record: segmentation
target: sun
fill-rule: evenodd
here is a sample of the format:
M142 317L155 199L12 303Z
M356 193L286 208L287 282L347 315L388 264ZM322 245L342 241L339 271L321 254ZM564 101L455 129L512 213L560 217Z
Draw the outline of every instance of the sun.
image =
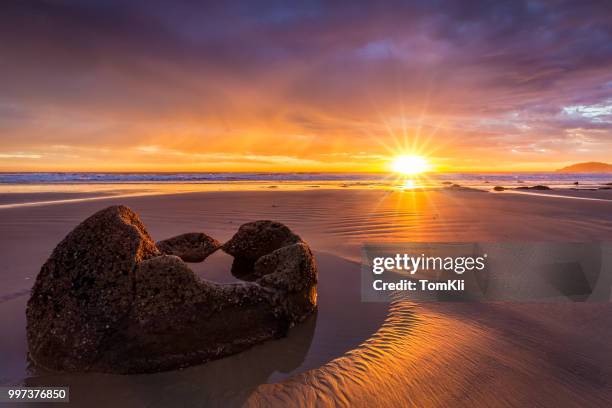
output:
M406 175L414 175L429 171L430 170L430 166L428 162L424 157L415 155L402 155L395 158L392 163L392 167L393 171Z

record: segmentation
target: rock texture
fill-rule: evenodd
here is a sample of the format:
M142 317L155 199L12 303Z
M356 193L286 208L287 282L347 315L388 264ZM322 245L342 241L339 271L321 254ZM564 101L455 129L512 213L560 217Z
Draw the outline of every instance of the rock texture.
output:
M275 313L274 292L254 283L244 283L224 285L199 280L183 261L174 256L162 256L142 262L136 272L134 307L126 330L122 334L121 343L126 345L118 354L113 353L107 365L125 373L159 371L192 365L236 353L265 340L286 335L287 316Z
M227 242L222 246L223 250L235 258L232 268L232 273L241 279L252 280L257 277L252 274L255 263L259 258L272 252L282 247L301 242L301 238L283 224L277 222L266 220L260 220L244 224L240 227L237 233Z
M246 255L252 266L253 281L227 285L200 280L180 257L172 255L162 255L136 214L126 207L114 206L98 212L78 226L57 246L37 277L27 309L27 327L30 359L35 365L58 371L91 371L121 373L155 372L197 364L238 352L265 340L285 335L289 327L303 320L315 310L317 299L317 269L309 246L282 224L266 221L245 224L225 246L238 255ZM172 248L191 248L190 243L205 242L197 236L175 240Z
M207 257L221 247L221 243L213 238L203 233L192 232L179 235L178 236L157 242L157 247L163 254L170 255L174 255L180 257L183 261L195 263L204 261Z
M305 242L299 242L278 249L259 258L256 262L254 268L254 275L260 277L255 281L260 285L273 290L277 315L285 316L290 326L303 320L315 310L317 303L317 270L311 250Z
M50 368L69 371L89 369L110 346L109 342L131 311L134 273L139 262L157 256L159 252L137 215L125 206L114 206L98 212L79 225L60 242L42 268L36 280L27 308L27 329L30 354L38 364Z

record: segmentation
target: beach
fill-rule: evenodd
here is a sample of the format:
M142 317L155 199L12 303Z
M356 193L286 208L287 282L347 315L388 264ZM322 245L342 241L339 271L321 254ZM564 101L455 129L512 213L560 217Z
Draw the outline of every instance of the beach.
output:
M392 304L361 303L359 281L361 246L365 243L400 242L609 241L612 234L612 194L609 190L563 193L552 196L501 192L348 188L315 188L291 189L258 187L244 190L138 194L138 189L124 195L43 192L0 195L0 215L2 270L0 277L0 322L3 328L0 349L3 360L0 376L1 385L70 385L71 400L92 406L165 406L171 403L183 406L265 406L271 403L305 406L332 404L351 406L609 406L612 399L612 305L606 304L430 303L397 302ZM319 312L302 325L295 326L286 339L269 341L246 352L200 366L172 372L130 376L90 374L80 376L37 372L26 365L25 305L36 274L57 243L80 222L98 210L117 203L127 205L139 215L155 241L186 232L204 232L224 243L245 222L269 218L286 224L312 246L319 268ZM201 278L230 283L229 256L217 253L204 263L190 265Z

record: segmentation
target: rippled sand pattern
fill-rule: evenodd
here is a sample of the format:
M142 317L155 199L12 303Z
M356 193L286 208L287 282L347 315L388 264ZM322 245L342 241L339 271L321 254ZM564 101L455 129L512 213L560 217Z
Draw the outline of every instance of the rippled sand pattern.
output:
M606 340L610 339L612 320L611 308L607 305L479 305L473 304L417 305L403 300L393 304L388 318L379 331L360 347L320 368L297 376L283 383L260 386L249 401L249 406L288 405L311 406L404 406L427 407L434 406L533 407L609 407L612 396L610 381L612 373L612 355ZM595 322L607 326L587 339L580 331L580 319L587 317L592 321L585 324L590 327ZM568 317L560 320L579 324L567 327L559 324L558 312ZM529 317L536 312L539 318Z

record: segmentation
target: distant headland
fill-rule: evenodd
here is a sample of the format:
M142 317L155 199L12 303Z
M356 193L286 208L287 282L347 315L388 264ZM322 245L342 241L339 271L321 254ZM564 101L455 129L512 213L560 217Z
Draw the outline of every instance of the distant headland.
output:
M585 162L583 163L579 163L568 166L557 170L557 172L582 173L603 173L612 172L612 164L605 163L601 162Z

